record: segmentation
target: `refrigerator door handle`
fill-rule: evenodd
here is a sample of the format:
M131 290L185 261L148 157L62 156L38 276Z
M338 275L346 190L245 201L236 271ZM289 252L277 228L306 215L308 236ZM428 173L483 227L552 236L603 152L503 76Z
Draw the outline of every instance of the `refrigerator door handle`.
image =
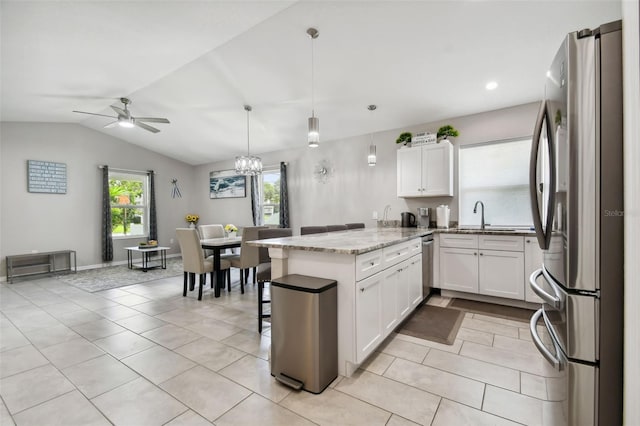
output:
M543 309L541 308L535 312L530 321L530 333L534 344L538 350L548 362L552 365L554 369L560 371L564 370L565 366L565 362L561 359L557 357L549 351L538 334L537 329L537 323L543 314ZM560 353L560 350L555 342L553 342L556 354L556 355Z
M530 275L529 280L529 284L532 290L546 303L550 305L555 309L559 311L564 310L564 302L563 298L558 290L554 284L550 282L550 278L545 274L542 268L535 271ZM544 275L544 279L548 282L552 289L555 295L548 294L543 288L538 285L537 280L541 275Z
M555 181L556 177L555 162L555 151L553 141L553 135L551 125L551 117L547 100L543 100L536 120L532 142L530 159L529 182L529 189L533 220L537 239L541 249L546 250L549 248L553 223L553 217L555 206ZM549 156L549 182L544 183L548 186L547 191L549 195L546 216L546 222L543 227L539 204L537 195L538 187L537 181L538 161L538 154L543 127L546 127L546 133L548 142ZM544 189L542 183L539 189Z

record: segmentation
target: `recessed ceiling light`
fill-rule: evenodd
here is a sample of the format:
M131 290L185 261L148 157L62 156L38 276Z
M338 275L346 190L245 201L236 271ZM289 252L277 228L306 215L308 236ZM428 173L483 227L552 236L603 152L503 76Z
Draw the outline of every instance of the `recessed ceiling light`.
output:
M485 87L486 87L486 90L493 90L497 88L498 87L498 83L494 81L491 81L487 83Z

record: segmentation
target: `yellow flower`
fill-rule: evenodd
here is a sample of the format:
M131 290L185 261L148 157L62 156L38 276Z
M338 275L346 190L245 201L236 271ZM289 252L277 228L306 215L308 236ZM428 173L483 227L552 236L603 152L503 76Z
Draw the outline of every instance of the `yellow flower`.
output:
M226 232L237 232L238 230L238 229L235 225L231 224L226 224L224 228Z
M185 217L185 218L188 223L192 223L196 224L199 219L199 215L195 214L187 214Z

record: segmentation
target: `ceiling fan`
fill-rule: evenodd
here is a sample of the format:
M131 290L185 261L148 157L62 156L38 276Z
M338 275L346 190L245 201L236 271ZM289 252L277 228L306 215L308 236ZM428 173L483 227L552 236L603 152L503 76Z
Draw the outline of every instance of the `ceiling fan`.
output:
M116 125L127 128L131 128L135 126L142 128L153 133L157 133L161 130L143 123L146 122L170 124L169 120L165 118L147 117L133 117L127 107L132 103L128 98L121 97L120 100L124 106L125 109L111 105L110 107L119 115L113 116L108 115L74 110L73 113L78 113L99 116L113 118L117 120L107 124L103 128L110 128Z

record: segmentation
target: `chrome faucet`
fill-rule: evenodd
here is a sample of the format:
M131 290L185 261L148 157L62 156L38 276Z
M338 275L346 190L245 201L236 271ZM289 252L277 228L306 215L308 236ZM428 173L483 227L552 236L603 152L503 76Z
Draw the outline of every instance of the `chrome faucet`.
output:
M476 214L477 212L477 207L479 203L481 207L481 229L485 229L484 207L484 205L482 201L476 201L475 205L474 206L473 213Z

